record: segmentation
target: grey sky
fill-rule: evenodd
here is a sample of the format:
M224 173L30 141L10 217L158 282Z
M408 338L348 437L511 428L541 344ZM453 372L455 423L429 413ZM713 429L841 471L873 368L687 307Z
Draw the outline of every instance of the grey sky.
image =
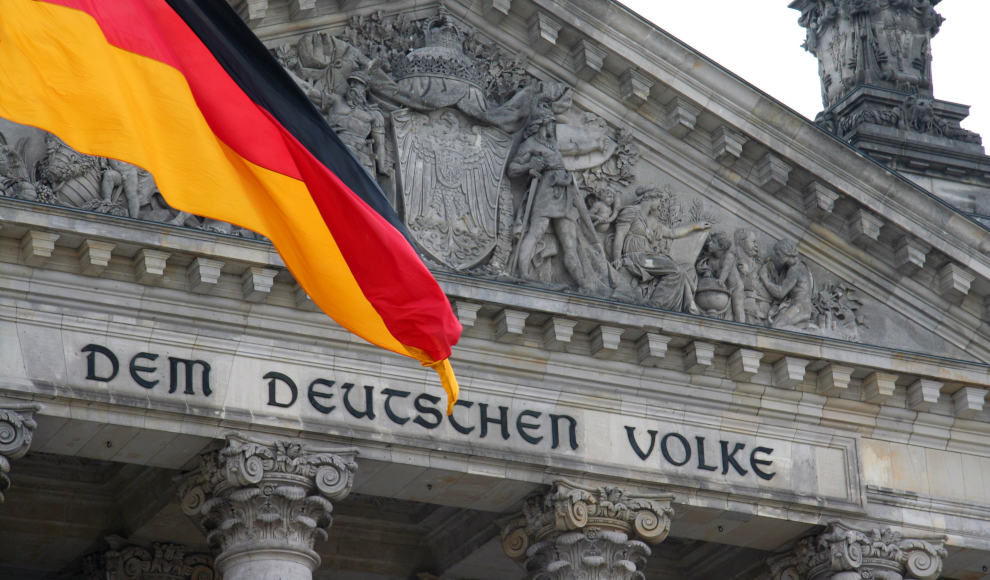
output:
M619 0L624 4L663 29L812 120L822 110L816 60L800 47L804 39L804 31L797 24L798 12L787 8L788 0ZM947 19L933 42L933 71L935 98L970 105L971 114L962 127L981 133L990 145L990 38L990 0L944 0L936 9Z

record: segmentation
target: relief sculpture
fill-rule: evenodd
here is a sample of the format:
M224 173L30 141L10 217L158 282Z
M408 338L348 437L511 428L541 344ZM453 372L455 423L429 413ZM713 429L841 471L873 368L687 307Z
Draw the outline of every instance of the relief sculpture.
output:
M417 22L380 13L352 17L337 37L325 31L305 34L295 44L276 47L272 52L390 199L430 268L749 324L859 341L865 322L854 289L831 276L819 287L793 241L772 239L736 221L737 227L724 228L719 210L707 210L702 199L683 199L673 186L646 176L632 132L574 104L574 89L563 83L530 75L525 56L511 54L460 26L441 3L437 15ZM252 232L169 208L148 171L122 162L79 154L53 135L9 124L0 126L0 191L4 196L255 238ZM945 130L917 98L892 121L933 132ZM835 10L822 13L810 30L819 30L837 16ZM822 41L809 32L809 47Z

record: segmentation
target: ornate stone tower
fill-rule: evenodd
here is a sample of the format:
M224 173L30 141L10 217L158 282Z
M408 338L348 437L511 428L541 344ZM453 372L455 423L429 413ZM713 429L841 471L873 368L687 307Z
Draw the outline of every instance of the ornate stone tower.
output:
M798 23L808 31L804 48L817 57L824 110L816 119L817 123L966 212L980 216L990 216L990 158L985 155L980 135L960 127L960 122L969 115L969 106L934 99L931 40L939 31L945 19L934 10L940 0L793 0L789 6L802 12Z

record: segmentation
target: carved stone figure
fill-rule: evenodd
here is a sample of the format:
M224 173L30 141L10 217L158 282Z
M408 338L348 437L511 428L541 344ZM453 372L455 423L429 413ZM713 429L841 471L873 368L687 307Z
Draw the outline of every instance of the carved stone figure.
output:
M707 310L709 315L723 316L731 309L731 319L737 322L746 322L745 308L746 300L745 289L738 268L739 262L736 256L736 251L732 249L732 239L722 232L715 232L709 235L705 248L707 255L700 260L697 267L701 277L696 295L696 302L701 310ZM718 303L706 304L707 298L702 298L702 293L711 293L718 302L718 295L723 294L726 300L725 305Z
M759 277L764 265L760 255L759 239L755 231L743 228L736 231L734 235L736 249L737 266L744 289L745 297L744 311L747 323L762 326L766 326L772 298Z
M854 580L871 579L894 580L936 580L942 571L942 559L948 555L944 547L946 536L922 535L907 535L888 529L873 529L859 528L838 520L831 520L822 535L800 539L792 552L773 557L767 561L773 580Z
M528 499L521 513L499 521L503 548L511 558L524 562L533 579L552 580L629 580L642 577L642 570L651 551L647 544L659 544L667 537L673 512L670 506L672 495L634 496L619 488L611 487L591 488L564 480L557 480L548 494Z
M537 244L550 227L560 245L566 270L584 292L595 292L599 286L591 272L587 271L579 253L579 235L600 251L600 256L604 258L604 251L596 234L585 204L569 171L565 169L562 156L556 144L556 120L550 108L546 105L531 121L524 134L524 140L508 167L508 174L512 177L527 175L531 178L528 196L523 205L522 228L516 261L520 276L525 279L530 279Z
M397 143L398 162L405 223L414 237L428 255L439 263L458 269L475 267L492 253L498 239L500 220L507 220L508 214L500 219L500 206L511 206L511 196L503 195L502 183L512 138L496 128L470 124L470 119L451 109L443 109L429 116L403 109L393 113L393 122Z
M326 117L331 126L344 143L349 147L372 177L377 173L388 176L392 173L391 163L386 149L385 118L379 107L369 104L367 100L367 86L375 63L370 63L367 69L355 71L348 77L347 89L345 94L328 93L327 98Z
M814 283L808 266L804 263L794 243L787 239L776 242L773 249L775 258L782 265L782 270L778 272L770 270L774 267L770 263L759 271L760 278L770 295L778 301L771 310L767 319L774 328L798 328L811 321L813 310L811 300L814 289ZM779 278L779 283L775 282L774 278Z
M700 313L694 301L694 294L697 283L694 274L694 264L712 224L707 221L682 225L675 221L679 211L670 192L651 187L638 189L639 201L620 210L617 220L612 255L619 256L613 263L614 268L626 270L638 284L641 300L667 310ZM672 252L672 241L692 236L689 246L681 245L680 250Z

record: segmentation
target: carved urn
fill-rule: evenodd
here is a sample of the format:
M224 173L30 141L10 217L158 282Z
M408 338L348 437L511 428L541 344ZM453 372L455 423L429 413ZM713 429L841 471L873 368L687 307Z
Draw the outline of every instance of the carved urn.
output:
M697 289L695 295L695 301L699 309L709 316L716 316L724 313L728 310L730 299L730 295L726 288L718 279L711 277L703 277L699 279Z

